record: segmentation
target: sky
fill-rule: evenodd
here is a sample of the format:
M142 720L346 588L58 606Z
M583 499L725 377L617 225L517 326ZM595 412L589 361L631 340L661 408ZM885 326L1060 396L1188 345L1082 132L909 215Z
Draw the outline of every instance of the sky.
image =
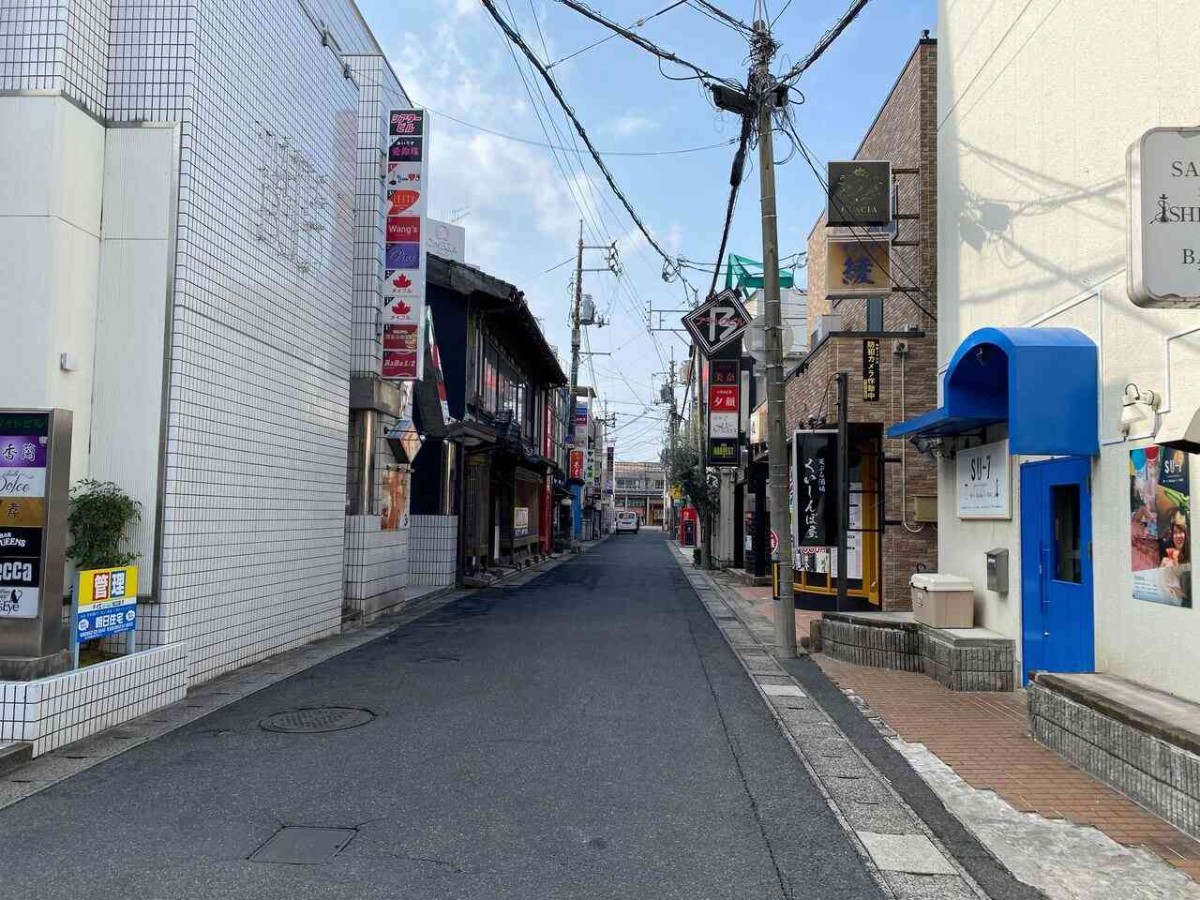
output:
M663 262L643 238L595 165L545 84L495 24L479 0L359 0L360 7L414 104L431 110L430 216L459 222L467 231L467 261L522 290L569 372L571 277L582 218L586 245L617 244L623 274L585 272L584 287L609 325L586 328L580 383L594 385L617 423L608 433L619 460L656 459L665 441L666 406L656 404L672 356L678 366L689 354L685 334L649 331L648 322L676 330L688 297L682 284L663 282ZM702 297L708 290L719 245L738 124L736 116L716 110L697 80L668 80L649 53L617 36L584 50L611 33L554 0L495 0L498 9L550 71L637 214L671 257L682 256L701 269L683 270ZM851 158L925 28L936 36L936 0L873 0L797 85L803 102L793 107L798 132L820 165L829 159ZM749 60L745 37L687 2L649 20L673 0L590 0L589 5L625 26L646 19L635 31L660 46L720 76L744 82ZM792 154L788 139L776 133L780 258L801 252L823 205L823 191L802 155ZM846 0L768 0L767 13L780 48L774 68L777 74L805 55L846 9ZM751 156L726 251L755 259L762 257L756 153ZM745 22L754 16L754 0L719 0L722 8ZM605 252L588 250L584 267L603 268ZM662 71L676 79L691 73L664 62ZM669 152L712 145L717 147L688 153Z

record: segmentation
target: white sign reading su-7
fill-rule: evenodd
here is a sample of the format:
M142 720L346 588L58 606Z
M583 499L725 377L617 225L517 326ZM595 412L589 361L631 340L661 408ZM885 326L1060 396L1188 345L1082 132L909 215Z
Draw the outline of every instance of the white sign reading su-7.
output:
M1008 440L959 451L956 456L957 476L957 517L967 519L1011 519L1011 473Z

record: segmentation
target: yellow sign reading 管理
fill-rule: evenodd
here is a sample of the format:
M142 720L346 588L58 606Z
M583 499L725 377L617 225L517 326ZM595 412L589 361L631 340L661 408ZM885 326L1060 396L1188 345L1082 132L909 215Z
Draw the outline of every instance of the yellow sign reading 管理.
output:
M78 572L78 605L81 610L86 607L97 608L127 604L136 600L138 592L138 568L134 566L87 570Z

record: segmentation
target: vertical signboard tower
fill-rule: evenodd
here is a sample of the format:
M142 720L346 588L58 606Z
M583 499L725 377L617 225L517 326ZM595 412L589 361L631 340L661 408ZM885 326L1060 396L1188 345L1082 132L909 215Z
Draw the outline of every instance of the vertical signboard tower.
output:
M0 680L29 680L62 671L70 666L70 654L64 644L62 620L71 441L71 412L57 410L0 410Z
M425 256L427 190L428 118L424 109L394 109L389 112L389 144L385 182L386 202L382 334L383 345L381 374L384 379L419 379L422 374L424 355L424 317L427 262Z

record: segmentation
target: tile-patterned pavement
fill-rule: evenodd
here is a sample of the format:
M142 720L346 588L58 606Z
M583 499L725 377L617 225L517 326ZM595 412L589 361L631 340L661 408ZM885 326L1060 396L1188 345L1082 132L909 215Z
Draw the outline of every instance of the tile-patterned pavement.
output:
M1092 825L1123 846L1143 846L1200 882L1200 843L1035 742L1029 733L1025 693L955 693L921 674L856 666L816 653L813 658L838 686L859 696L905 741L924 744L973 788L993 791L1017 810L1082 825ZM772 620L773 608L768 589L729 585L760 614ZM796 615L798 637L807 637L810 622L821 614L798 611Z

